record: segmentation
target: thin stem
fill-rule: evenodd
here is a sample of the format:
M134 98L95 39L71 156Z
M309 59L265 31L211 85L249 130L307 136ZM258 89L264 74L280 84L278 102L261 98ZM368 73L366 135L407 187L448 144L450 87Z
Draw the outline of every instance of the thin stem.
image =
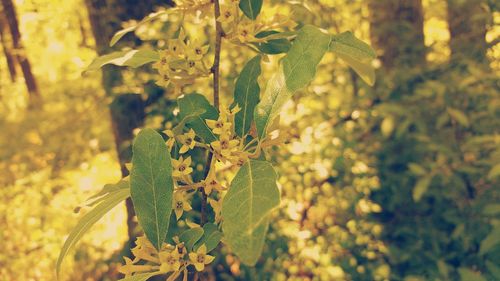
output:
M220 73L219 69L220 65L220 58L222 39L223 32L221 23L217 19L220 15L220 5L219 0L213 0L214 6L215 28L215 48L214 63L211 69L213 76L213 95L214 107L219 111L219 77ZM200 189L202 195L201 210L201 223L202 227L207 221L207 195L205 191L203 185ZM210 170L211 165L212 167L213 152L209 150L209 152L204 173L204 177L206 178Z

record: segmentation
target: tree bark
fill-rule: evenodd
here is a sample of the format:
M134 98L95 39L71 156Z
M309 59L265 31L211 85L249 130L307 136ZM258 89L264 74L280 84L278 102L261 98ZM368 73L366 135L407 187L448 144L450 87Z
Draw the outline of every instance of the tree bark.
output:
M408 68L425 64L425 51L423 27L423 9L421 0L371 0L368 2L370 13L370 35L372 43L380 57L383 67L387 70L395 68Z
M40 94L37 85L36 80L33 74L31 69L31 65L27 57L26 58L24 47L22 43L15 7L12 0L1 0L2 5L4 14L7 20L10 31L15 52L15 56L21 68L30 97L32 105L37 103L40 98Z
M448 22L451 39L450 37L451 60L455 61L464 59L474 61L481 63L487 62L487 52L488 46L485 38L487 30L487 24L491 15L485 8L487 4L485 0L447 0Z
M15 56L14 58L12 47L9 41L7 36L7 22L3 13L0 13L0 43L4 52L4 53L10 76L12 82L15 82L17 74L16 67Z
M133 139L133 130L143 125L145 114L145 103L139 94L121 94L116 92L115 88L123 83L121 72L118 67L109 65L102 68L102 83L106 93L109 96L114 96L113 102L110 105L111 120L117 153L123 178L130 173L125 166L125 163L130 163L132 154L131 147ZM92 31L95 41L97 54L102 55L110 52L114 50L109 46L109 42L114 33L121 29L122 22L127 20L134 19L139 20L154 11L151 9L157 5L172 5L172 1L156 0L85 0L89 16ZM129 240L131 242L135 240L136 234L137 223L134 219L135 214L130 197L126 202L127 212L127 221ZM130 35L121 40L121 44L129 46L141 44Z

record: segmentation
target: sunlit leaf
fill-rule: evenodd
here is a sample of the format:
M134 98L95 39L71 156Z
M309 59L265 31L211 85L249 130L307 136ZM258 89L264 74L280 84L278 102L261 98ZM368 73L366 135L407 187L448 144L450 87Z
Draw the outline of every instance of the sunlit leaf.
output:
M204 233L204 229L200 227L194 227L196 228L191 228L186 230L182 233L181 233L179 237L180 241L184 243L188 251L192 251L193 247L198 240L200 240Z
M496 164L498 165L493 166L488 173L487 178L491 180L494 180L495 178L500 177L500 164Z
M500 243L500 226L496 226L498 227L493 228L489 234L481 241L479 255L483 255L488 252L493 248Z
M432 176L428 175L423 177L418 180L413 190L413 198L415 202L419 202L422 197L426 192L428 189L432 179Z
M172 210L173 188L172 167L170 155L164 140L154 129L142 129L134 141L133 148L132 168L130 178L131 195L135 210L137 214L138 220L146 235L154 246L159 250L166 237L170 218Z
M330 44L331 36L323 32L314 26L306 25L299 32L286 56L282 60L284 74L287 87L290 92L293 92L302 88L308 84L312 80L316 73L317 66L328 49Z
M267 128L271 123L279 114L283 105L293 95L287 88L285 82L285 78L281 67L268 81L266 88L261 100L255 108L254 113L254 118L257 130L258 136L261 139L266 136Z
M166 10L157 12L150 14L136 24L118 31L113 36L110 41L110 46L114 46L122 37L129 33L134 31L139 27L144 24L149 22L163 15L173 12L173 10Z
M130 50L124 51L115 52L105 55L96 58L82 73L99 70L103 66L109 64L120 66L127 66L135 68L139 67L148 63L154 62L159 60L159 55L156 51L148 50Z
M254 265L261 253L264 239L268 224L267 215L280 204L280 195L276 184L277 176L272 166L267 161L250 160L241 167L231 183L230 188L224 199L222 206L222 214L223 220L222 227L225 240L238 257L247 265Z
M465 127L469 127L469 120L465 113L457 109L449 108L447 108L447 111L451 117L461 125Z
M59 277L60 268L62 263L64 259L67 254L87 231L102 217L118 204L130 196L130 189L122 189L117 191L110 193L94 208L83 216L78 222L69 235L64 244L61 250L58 258L56 264L56 272Z
M246 63L235 84L234 99L235 103L237 103L241 109L235 116L235 130L238 135L242 136L246 134L250 128L251 123L253 119L253 112L256 106L259 101L260 89L257 79L261 73L261 69L260 65L261 61L261 56L256 56Z
M253 20L255 20L259 14L261 10L263 2L263 0L240 0L239 6L240 8L247 17Z
M196 133L197 136L202 138L206 143L214 142L217 138L212 132L205 122L206 119L216 120L218 117L218 112L203 95L195 93L191 93L193 94L188 94L178 99L179 113L180 117L183 118L190 115L193 117L187 123L188 127L192 128ZM200 112L200 108L205 111L201 114L193 114L199 112Z
M123 179L120 180L120 181L114 184L107 184L97 193L87 199L87 201L92 201L86 204L88 206L93 206L101 202L106 198L103 196L124 189L129 189L130 185L129 180Z
M375 73L374 69L371 65L371 60L375 58L376 56L375 52L369 45L358 39L350 32L344 32L337 35L333 35L330 46L330 50L336 54L350 66L367 84L372 85L375 83Z
M458 269L458 271L460 276L460 280L463 281L487 281L481 274L480 272L476 272L464 267L462 267Z
M500 204L487 204L483 209L483 214L488 215L493 215L500 214Z

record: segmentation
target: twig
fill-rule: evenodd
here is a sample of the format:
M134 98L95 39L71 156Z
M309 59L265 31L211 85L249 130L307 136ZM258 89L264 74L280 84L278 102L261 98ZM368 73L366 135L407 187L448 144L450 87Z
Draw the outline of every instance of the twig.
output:
M217 19L220 15L220 7L219 0L213 0L214 5L215 27L215 49L214 62L211 71L213 74L213 97L214 107L219 111L219 78L220 72L219 72L222 37L223 33L221 23ZM202 195L201 210L201 223L202 227L207 221L207 195L203 186L200 189ZM209 152L204 173L204 177L206 178L210 170L211 165L213 157L213 152L209 150Z

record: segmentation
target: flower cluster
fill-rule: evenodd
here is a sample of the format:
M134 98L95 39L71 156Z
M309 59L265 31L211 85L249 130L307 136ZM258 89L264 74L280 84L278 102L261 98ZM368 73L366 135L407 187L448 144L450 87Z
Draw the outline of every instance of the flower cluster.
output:
M198 272L204 270L205 265L210 263L214 260L213 256L207 255L207 249L205 244L200 245L197 249L190 252L186 248L183 242L180 242L178 238L174 237L175 246L170 244L164 243L159 252L144 235L136 239L136 247L132 248L133 260L124 256L125 264L120 267L119 272L125 274L125 278L132 276L135 274L148 272L162 274L171 273L170 277L177 277L182 272L187 276L188 265L193 265Z
M210 72L203 59L208 51L209 47L208 45L203 45L197 40L187 40L184 32L181 28L178 38L169 40L166 49L160 51L160 60L152 66L159 71L160 77L157 84L161 86L166 87L171 84L174 85L176 94L180 94L183 86L193 83L196 78L207 76Z

